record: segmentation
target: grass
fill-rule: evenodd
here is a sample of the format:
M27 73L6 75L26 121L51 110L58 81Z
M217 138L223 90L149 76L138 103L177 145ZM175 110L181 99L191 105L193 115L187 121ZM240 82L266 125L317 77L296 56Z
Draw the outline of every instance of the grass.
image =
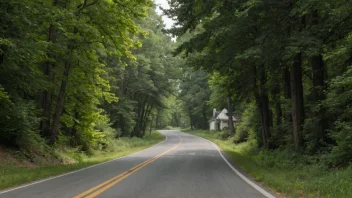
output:
M341 169L330 169L324 166L315 158L309 158L306 156L300 156L288 151L267 151L265 152L257 150L255 141L247 142L239 144L234 144L232 139L222 140L219 132L200 131L188 132L190 133L205 138L217 144L222 150L226 152L229 156L236 164L250 175L257 181L264 184L284 197L301 197L314 198L318 197L337 198L348 198L352 197L352 167Z
M66 164L47 166L41 166L34 168L18 167L10 165L0 165L0 189L4 189L37 180L58 175L90 166L120 157L125 156L144 149L149 147L164 140L165 138L163 135L155 131L150 135L146 135L143 139L137 138L122 138L115 141L110 152L97 154L92 157L80 156L79 162L71 164ZM60 153L64 156L68 154Z

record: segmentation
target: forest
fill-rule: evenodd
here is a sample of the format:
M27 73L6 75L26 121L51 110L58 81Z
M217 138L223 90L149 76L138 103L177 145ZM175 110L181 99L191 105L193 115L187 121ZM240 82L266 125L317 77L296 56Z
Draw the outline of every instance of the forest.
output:
M174 53L185 58L185 64L196 72L181 84L181 98L195 118L194 124L199 128L208 129L207 123L213 107L221 108L228 107L240 120L235 130L229 130L224 136L235 136L235 144L254 138L262 150L280 150L287 149L298 154L316 156L318 161L323 160L330 167L346 167L352 163L352 140L351 136L352 118L351 81L352 67L352 4L345 0L331 1L290 1L273 0L269 1L222 1L170 0L171 9L163 11L171 18L176 19L176 25L167 32L179 37L178 47ZM207 114L203 120L202 107Z
M97 151L104 151L115 145L114 141L123 138L137 138L141 140L155 129L172 128L181 128L187 131L208 130L213 108L228 108L228 116L234 115L238 120L234 127L220 132L214 132L233 145L249 143L256 148L255 155L263 157L262 162L274 156L277 164L283 158L301 161L305 164L319 164L326 170L350 169L352 161L352 4L347 0L272 0L268 1L254 0L221 1L185 0L169 0L170 9L162 9L164 14L176 22L171 29L165 28L162 18L155 10L156 5L150 0L0 0L0 146L28 152L45 152L49 149L74 148L76 152L92 155Z
M344 0L303 0L277 0L263 1L259 0L213 1L185 0L170 0L171 9L164 9L164 13L176 21L174 27L166 31L177 37L177 49L172 53L183 58L188 69L184 69L179 98L184 103L184 114L190 118L189 128L185 130L214 142L234 160L236 164L258 181L273 189L285 197L351 197L352 135L352 2ZM218 132L209 131L209 121L213 108L227 108L229 118L233 114L238 120L233 128Z
M161 17L155 13L155 6L152 1L78 0L73 1L61 0L8 0L0 2L1 27L0 38L0 145L31 151L45 151L46 147L65 146L78 148L79 152L92 153L92 151L106 149L113 139L121 137L142 137L153 129L165 127L169 121L167 100L173 97L176 91L178 78L182 71L179 66L181 59L172 55L175 45L171 38L162 32L163 24Z

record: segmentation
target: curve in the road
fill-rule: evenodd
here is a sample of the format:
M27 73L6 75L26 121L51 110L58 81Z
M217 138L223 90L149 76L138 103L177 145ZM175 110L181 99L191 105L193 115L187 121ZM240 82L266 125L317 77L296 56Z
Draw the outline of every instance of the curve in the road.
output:
M115 197L128 198L132 197L141 198L171 198L175 197L194 198L244 198L248 197L269 198L274 198L275 196L246 177L231 164L217 146L210 141L188 134L173 130L159 131L166 136L166 140L154 146L139 152L117 159L59 176L12 189L6 191L0 192L0 198L18 198L22 197L31 198L65 197L69 198L94 197Z

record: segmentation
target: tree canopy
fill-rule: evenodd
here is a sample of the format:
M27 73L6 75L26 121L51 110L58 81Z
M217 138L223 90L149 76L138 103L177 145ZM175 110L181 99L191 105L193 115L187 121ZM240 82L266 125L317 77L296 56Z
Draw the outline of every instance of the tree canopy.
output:
M352 5L344 0L338 1L297 1L293 0L285 1L209 1L187 0L170 0L171 8L163 12L177 21L174 27L168 32L176 36L189 38L180 42L176 52L185 57L187 64L195 69L207 72L210 77L211 91L210 101L218 105L228 94L234 102L231 110L239 112L238 116L247 119L249 113L246 109L251 108L254 103L258 112L250 116L259 116L250 120L252 126L257 126L255 122L259 123L257 130L262 132L257 138L260 146L265 149L291 148L297 152L310 154L329 153L336 159L329 162L334 166L347 165L351 162L350 152L352 143L347 134L352 122L349 116L348 109L351 105L348 83L351 64L351 56L350 43L352 28ZM207 89L202 89L205 94L209 93ZM249 127L247 131L253 131Z
M351 120L352 14L352 4L344 0L306 0L236 1L170 0L170 9L163 12L177 21L173 28L165 30L161 17L155 11L155 6L151 0L0 0L0 132L0 144L29 149L62 144L78 148L85 152L95 149L104 149L112 138L127 137L143 137L148 130L171 126L198 129L207 129L213 108L227 108L229 117L233 114L239 121L234 128L230 127L225 136L233 136L236 143L254 139L262 150L288 149L300 154L328 156L327 163L332 167L347 166L351 161ZM176 36L177 42L172 41L171 36Z
M41 0L0 0L1 25L0 36L0 143L10 146L16 146L26 149L36 149L33 147L42 147L46 144L63 144L79 148L88 152L92 149L98 149L107 145L110 137L131 136L143 137L147 130L147 126L151 126L157 111L167 109L166 99L176 93L178 76L181 71L178 66L180 59L172 56L175 45L169 36L162 32L163 24L161 17L155 13L155 7L151 0L76 0L72 1L60 0L45 1Z

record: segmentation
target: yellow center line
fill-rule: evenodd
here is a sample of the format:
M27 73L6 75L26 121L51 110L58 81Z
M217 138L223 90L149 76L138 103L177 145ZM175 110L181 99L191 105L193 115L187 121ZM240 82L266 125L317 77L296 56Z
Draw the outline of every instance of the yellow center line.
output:
M128 170L94 187L89 189L86 191L74 197L75 198L81 198L85 196L87 196L86 198L92 198L100 194L113 186L131 175L146 166L159 158L175 149L180 145L182 141L180 137L179 136L179 141L177 145L176 145L170 149L150 159L145 161L144 162L133 167ZM91 192L92 194L88 196L86 195L90 194Z
M91 188L84 192L74 197L75 198L80 198L92 192L109 183L121 177L126 174L131 170L133 170L146 163L152 159L150 159L146 161L140 164L139 164L132 168L127 171L125 171L122 173L102 183L92 188Z

